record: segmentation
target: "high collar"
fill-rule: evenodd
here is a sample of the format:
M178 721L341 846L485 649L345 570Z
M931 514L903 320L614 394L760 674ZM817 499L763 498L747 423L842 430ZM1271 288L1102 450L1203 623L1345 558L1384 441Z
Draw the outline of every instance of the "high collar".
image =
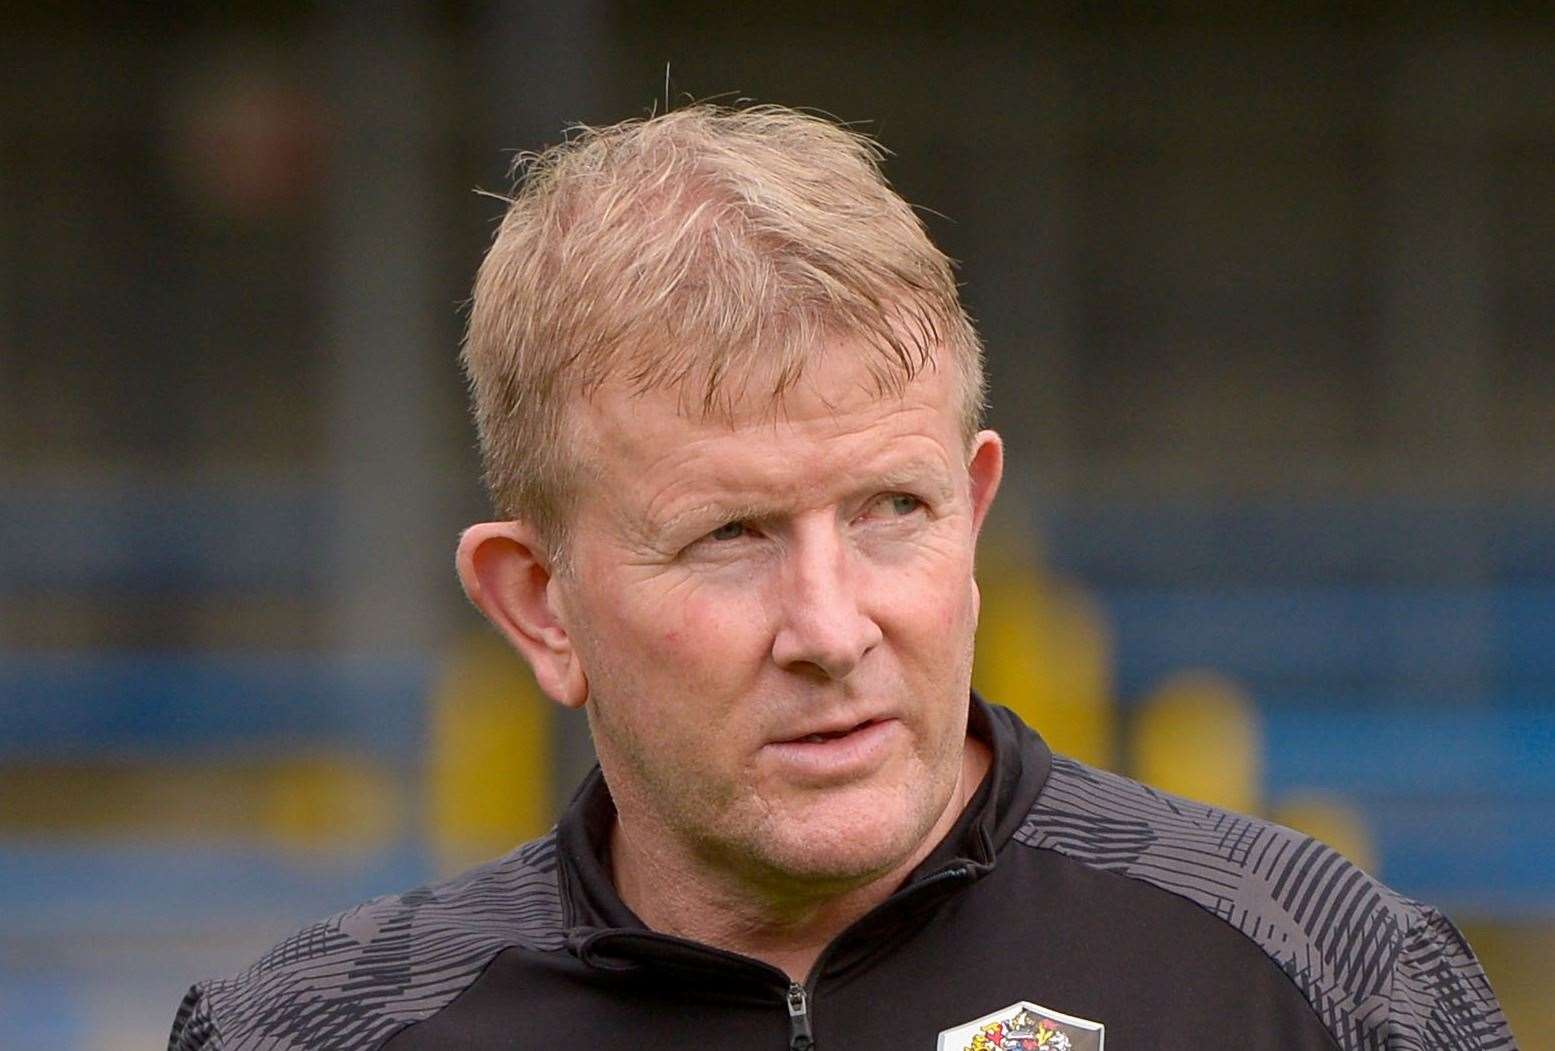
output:
M879 935L903 919L931 906L993 870L999 852L1021 825L1048 777L1052 754L1039 736L1005 708L989 705L974 693L970 698L968 732L988 744L993 757L984 778L953 827L889 898L848 930L847 935ZM618 896L612 881L609 848L616 812L601 770L596 765L580 787L558 825L559 882L569 945L584 961L613 969L652 962L704 970L709 963L754 963L736 955L651 931ZM849 957L828 952L828 957Z

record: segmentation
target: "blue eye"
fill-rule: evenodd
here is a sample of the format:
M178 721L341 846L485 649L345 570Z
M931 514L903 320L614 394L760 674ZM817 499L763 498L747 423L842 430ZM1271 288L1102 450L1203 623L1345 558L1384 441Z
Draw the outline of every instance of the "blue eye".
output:
M728 541L737 539L745 534L745 523L737 521L722 525L708 534L708 538L714 541Z
M923 502L914 495L902 493L896 493L887 495L891 511L900 516L904 516L914 513L923 506Z

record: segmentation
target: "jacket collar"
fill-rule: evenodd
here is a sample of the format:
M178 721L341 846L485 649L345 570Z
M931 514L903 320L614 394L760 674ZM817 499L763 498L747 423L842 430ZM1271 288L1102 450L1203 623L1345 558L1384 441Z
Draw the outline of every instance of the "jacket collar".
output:
M923 908L929 907L992 870L998 854L1022 824L1045 783L1051 767L1051 752L1041 738L1008 709L988 704L974 693L970 698L968 732L990 745L992 760L988 772L953 828L889 899L850 929L849 935L866 931L874 935ZM695 953L693 944L653 934L619 897L612 882L609 845L616 812L600 768L596 764L575 795L558 824L558 879L569 944L590 963L602 963L579 948L600 944L600 935L612 935L613 950L630 945L629 957L652 956L664 960ZM733 954L712 950L713 955L737 959Z

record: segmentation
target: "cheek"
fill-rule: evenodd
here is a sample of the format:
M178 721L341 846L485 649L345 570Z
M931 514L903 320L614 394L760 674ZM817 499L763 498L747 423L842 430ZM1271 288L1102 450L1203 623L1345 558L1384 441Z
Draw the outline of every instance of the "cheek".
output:
M758 586L743 590L704 588L689 594L665 612L659 635L669 658L677 658L683 663L706 664L709 672L742 677L751 665L765 661L771 652L769 616Z
M718 693L723 685L748 675L752 662L761 661L770 651L770 639L763 636L766 626L760 587L723 588L686 581L670 582L650 581L620 589L599 626L598 637L616 662L629 653L635 679L648 682L672 680L681 691Z
M978 618L978 599L975 585L969 582L961 582L956 586L947 589L936 612L940 632L949 649L954 649L962 645L966 639L975 632Z
M870 584L870 592L877 597L876 609L903 634L923 639L937 649L954 648L960 644L962 634L975 628L978 610L978 596L972 577L970 560L959 558L932 558L913 566L892 566L889 572L877 572Z

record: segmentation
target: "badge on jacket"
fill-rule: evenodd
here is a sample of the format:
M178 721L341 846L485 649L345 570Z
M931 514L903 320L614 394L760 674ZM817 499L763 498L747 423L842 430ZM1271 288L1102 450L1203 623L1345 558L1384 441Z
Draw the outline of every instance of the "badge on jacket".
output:
M939 1035L937 1051L1103 1051L1104 1026L1100 1023L1062 1013L1023 1000L963 1025L942 1031Z

